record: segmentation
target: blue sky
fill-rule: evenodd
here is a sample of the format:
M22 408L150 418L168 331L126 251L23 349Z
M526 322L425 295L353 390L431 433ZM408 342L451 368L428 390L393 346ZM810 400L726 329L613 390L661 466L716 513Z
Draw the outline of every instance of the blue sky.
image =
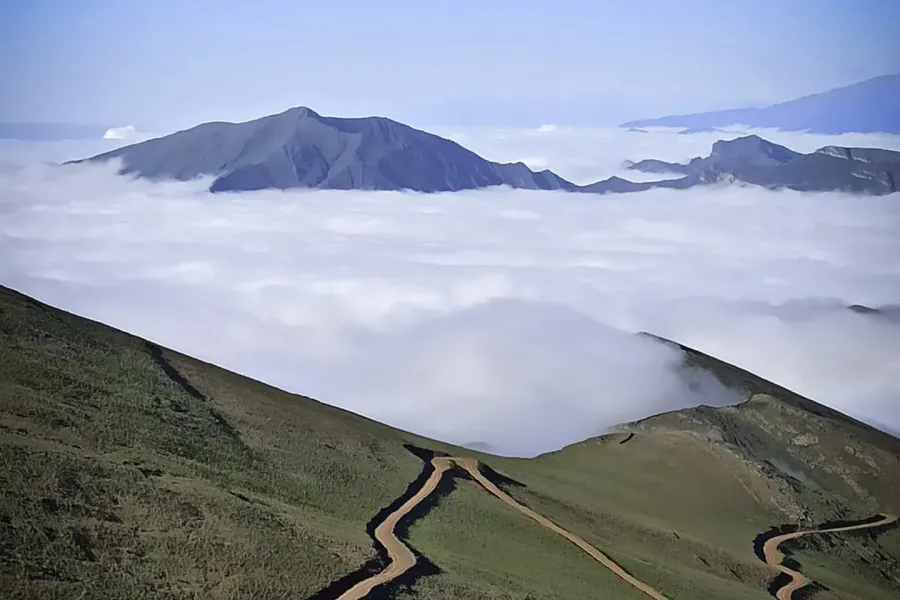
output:
M301 104L339 116L381 114L417 124L613 124L632 118L772 103L900 70L900 3L895 0L776 0L610 1L458 0L454 2L333 0L321 4L296 0L212 2L208 0L159 0L152 2L32 0L0 3L0 121L50 121L126 125L161 131L209 120L246 120Z

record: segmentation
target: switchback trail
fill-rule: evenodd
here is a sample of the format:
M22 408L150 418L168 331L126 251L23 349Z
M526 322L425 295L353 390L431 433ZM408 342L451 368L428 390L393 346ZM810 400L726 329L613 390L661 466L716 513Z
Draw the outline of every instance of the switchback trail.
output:
M898 516L882 514L880 519L856 524L791 532L775 536L765 541L762 549L765 562L770 566L791 579L787 583L775 591L775 597L779 600L790 600L795 592L812 583L809 579L799 572L783 564L786 557L779 548L780 545L791 540L807 535L819 533L834 533L878 527L891 524L897 522Z
M389 564L384 570L361 581L339 596L337 600L360 600L378 586L395 580L414 566L417 559L412 551L395 535L395 529L400 520L428 497L435 489L447 470L455 465L463 469L487 491L508 505L545 527L564 537L627 583L638 589L654 600L669 600L658 591L633 577L608 556L581 538L557 525L548 519L516 501L485 476L480 469L478 461L472 458L442 456L431 459L434 471L417 492L397 510L390 514L375 528L375 537L387 549Z

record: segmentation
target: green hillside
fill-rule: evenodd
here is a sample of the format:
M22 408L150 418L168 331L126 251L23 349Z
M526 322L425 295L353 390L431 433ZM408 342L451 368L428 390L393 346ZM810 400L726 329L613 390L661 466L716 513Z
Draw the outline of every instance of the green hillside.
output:
M900 441L698 352L687 352L690 368L710 368L726 383L745 390L750 401L728 409L699 408L656 416L535 459L499 458L421 438L301 396L290 394L0 288L0 589L6 599L310 598L376 556L366 523L406 491L424 465L404 444L473 457L521 484L505 486L513 497L603 550L629 572L674 600L770 598L767 586L775 574L754 556L753 539L773 525L868 517L878 511L900 513ZM468 478L444 487L436 503L408 528L407 542L435 566L430 573L386 590L396 599L646 599L571 544L501 503ZM900 594L900 530L877 534L830 535L801 542L793 555L825 587L818 599L893 600Z

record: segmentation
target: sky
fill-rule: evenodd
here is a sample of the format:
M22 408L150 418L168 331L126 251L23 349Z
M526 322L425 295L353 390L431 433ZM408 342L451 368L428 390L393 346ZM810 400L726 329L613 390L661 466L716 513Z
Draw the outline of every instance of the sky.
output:
M864 199L839 193L803 193L739 186L598 196L498 188L445 194L312 190L268 191L212 196L205 182L153 182L117 176L114 164L54 166L22 159L0 171L0 282L44 301L239 372L421 434L461 444L481 442L504 454L531 455L602 433L615 424L686 406L731 404L740 400L708 376L686 377L677 352L634 334L645 330L690 345L886 430L900 432L900 322L855 313L846 306L900 304L900 206L895 195ZM675 161L706 152L719 133L689 135L543 127L517 130L466 130L463 138L491 158L527 155L564 175L591 178L614 174L624 160L655 156ZM829 136L782 132L772 139L802 150L836 143L900 148L900 135Z
M383 115L417 125L612 125L632 118L775 103L900 70L899 3L894 0L744 0L641 1L561 0L551 3L526 0L423 2L416 0L334 0L319 3L278 0L221 3L208 0L158 0L154 2L32 0L0 4L0 120L85 123L165 132L211 120L248 120L301 104L334 116Z

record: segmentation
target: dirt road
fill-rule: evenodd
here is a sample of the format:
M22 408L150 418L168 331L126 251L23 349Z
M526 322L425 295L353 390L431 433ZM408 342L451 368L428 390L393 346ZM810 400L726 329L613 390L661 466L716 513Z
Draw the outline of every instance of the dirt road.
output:
M892 515L881 515L883 519L868 523L802 531L784 534L773 537L766 541L763 547L763 553L767 564L792 579L789 583L777 590L776 595L777 600L791 600L794 592L811 583L803 574L782 564L785 556L778 548L783 543L810 534L849 531L876 527L896 522L899 517Z
M454 458L455 463L465 469L482 487L505 503L524 514L541 525L564 537L577 546L620 578L655 600L667 600L667 598L658 591L633 577L608 556L576 535L560 527L545 517L518 502L485 477L478 468L478 464L476 460L469 458Z
M435 470L419 490L406 502L394 512L387 516L383 522L376 527L374 535L378 541L382 543L387 550L390 562L384 570L356 584L338 598L340 600L358 600L366 596L371 590L400 576L415 565L416 557L412 552L395 534L395 528L400 520L434 491L446 471L451 465L451 459L443 457L438 457L431 460Z
M472 458L452 457L436 457L431 460L435 470L421 488L411 498L375 528L375 538L387 548L390 562L384 570L358 583L340 596L337 600L360 600L378 586L396 579L415 565L416 557L408 547L395 535L395 528L400 520L433 492L446 471L454 464L464 469L487 491L511 507L524 514L541 525L564 537L623 580L641 591L654 600L668 600L664 595L630 575L614 561L605 554L581 538L562 528L546 518L518 502L485 477L478 467L478 461Z

